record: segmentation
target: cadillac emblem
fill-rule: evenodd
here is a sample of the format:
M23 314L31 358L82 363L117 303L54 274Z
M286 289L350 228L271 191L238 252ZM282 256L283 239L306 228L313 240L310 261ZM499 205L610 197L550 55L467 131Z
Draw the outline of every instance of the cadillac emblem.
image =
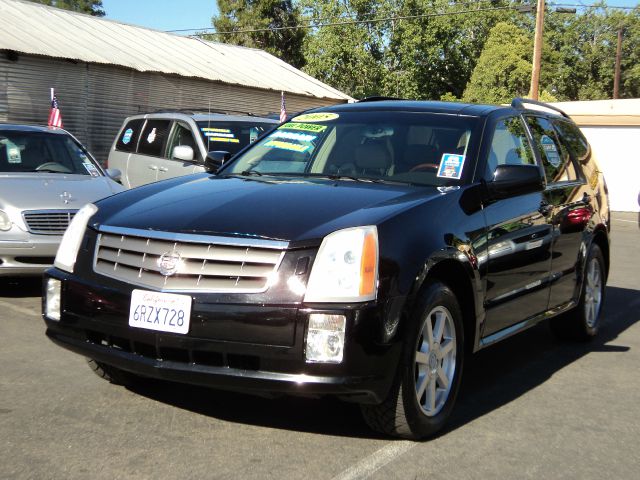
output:
M165 276L170 276L176 273L181 262L181 255L176 251L165 252L165 253L161 255L157 262L161 274Z

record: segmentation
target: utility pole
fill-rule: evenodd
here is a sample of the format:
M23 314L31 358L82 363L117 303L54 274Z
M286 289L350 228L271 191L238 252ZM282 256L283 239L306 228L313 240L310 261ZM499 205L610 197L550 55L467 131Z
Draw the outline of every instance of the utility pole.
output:
M544 18L545 8L545 0L538 0L536 7L536 18L534 42L533 64L529 96L532 100L538 100L539 84L542 45L543 41Z
M621 26L617 33L617 44L615 62L614 84L613 91L613 99L619 99L619 88L621 72L621 50L622 44L623 30Z

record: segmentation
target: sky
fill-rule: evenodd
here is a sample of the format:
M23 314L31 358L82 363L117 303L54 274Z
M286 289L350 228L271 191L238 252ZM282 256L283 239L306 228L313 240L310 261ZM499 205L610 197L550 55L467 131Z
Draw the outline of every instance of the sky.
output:
M165 31L169 30L190 29L203 29L211 26L211 18L217 11L217 4L215 0L102 0L104 9L106 13L106 18ZM639 2L635 0L608 0L607 5L612 6L636 6ZM596 0L554 0L548 3L563 4L594 4Z
M164 31L180 29L191 29L211 27L211 18L217 11L217 4L215 0L101 0L106 14L105 18Z

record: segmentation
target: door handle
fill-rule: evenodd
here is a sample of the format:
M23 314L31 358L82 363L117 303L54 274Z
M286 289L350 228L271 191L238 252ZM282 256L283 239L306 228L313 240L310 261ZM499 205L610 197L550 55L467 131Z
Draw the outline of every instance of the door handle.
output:
M164 167L160 167L158 168L160 172L167 172L168 170L168 168Z
M153 170L158 170L158 167L154 165L151 165L147 167L150 169Z

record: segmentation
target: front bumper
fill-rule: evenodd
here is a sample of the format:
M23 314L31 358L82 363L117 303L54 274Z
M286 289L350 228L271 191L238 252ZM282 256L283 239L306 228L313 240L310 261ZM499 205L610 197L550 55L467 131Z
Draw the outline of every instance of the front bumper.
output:
M0 276L20 276L41 275L48 268L52 265L55 256L62 237L57 235L41 235L23 234L20 239L0 239Z
M400 344L381 344L375 340L383 309L374 304L325 308L297 305L261 305L221 303L193 294L192 318L190 332L185 335L151 331L129 327L128 318L131 287L108 278L102 285L81 280L53 268L44 275L62 280L62 313L60 322L46 318L47 336L57 344L76 353L142 376L257 394L334 395L346 400L368 403L378 403L384 400L392 383L400 353ZM343 361L339 364L305 363L305 345L307 318L310 313L333 313L346 315L347 327Z

